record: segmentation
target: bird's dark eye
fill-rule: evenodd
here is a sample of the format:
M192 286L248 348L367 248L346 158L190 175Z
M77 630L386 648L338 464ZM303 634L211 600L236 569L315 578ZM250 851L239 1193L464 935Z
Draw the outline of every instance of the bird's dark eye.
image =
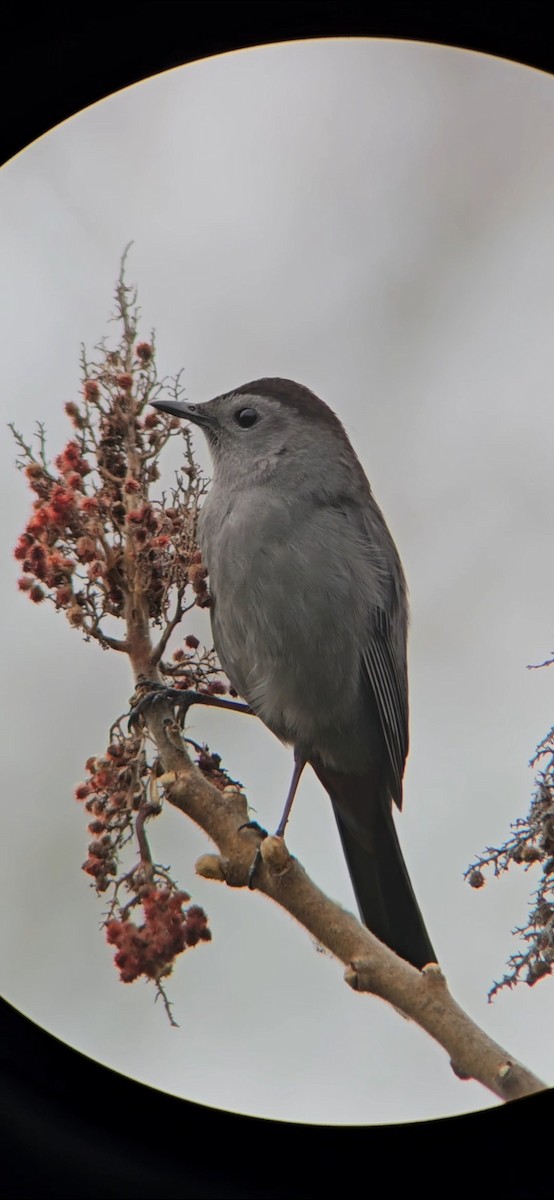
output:
M252 427L258 419L258 412L252 408L246 407L235 412L234 417L237 424L242 428L246 429Z

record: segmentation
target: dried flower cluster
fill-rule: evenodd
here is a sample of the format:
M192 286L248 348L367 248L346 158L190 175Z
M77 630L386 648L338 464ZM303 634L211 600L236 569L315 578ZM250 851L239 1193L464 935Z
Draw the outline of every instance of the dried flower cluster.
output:
M75 788L75 799L84 801L85 809L92 819L87 828L93 839L88 848L88 856L82 869L94 879L97 892L104 893L117 873L120 852L133 831L133 815L149 800L145 790L151 773L141 739L126 737L119 726L103 757L88 759L86 765L89 774L87 779Z
M120 920L110 920L106 926L107 941L117 947L115 962L123 982L132 982L143 974L157 983L171 972L175 957L189 947L197 945L199 941L209 941L211 937L205 913L199 906L192 905L183 913L183 906L191 897L186 893L153 886L144 888L141 903L145 917L144 923L138 927L125 912Z
M17 585L36 604L50 602L87 639L128 655L135 681L168 679L173 687L221 696L228 690L213 653L189 633L167 663L162 658L183 616L196 605L206 608L210 603L206 571L196 546L196 519L207 484L195 462L186 425L151 409L148 403L166 393L176 400L182 395L179 376L169 383L158 379L154 338L139 341L136 293L124 281L124 256L115 296L120 338L114 349L100 342L94 362L81 355L82 385L80 398L64 405L74 430L61 453L48 462L43 425L39 425L35 447L11 426L19 448L18 464L34 494L32 512L13 552L22 572ZM116 963L125 982L142 974L155 981L172 1018L160 981L167 976L178 953L210 937L205 914L197 906L181 909L188 897L151 857L143 822L161 811L156 779L161 769L156 755L149 757L146 730L126 731L119 717L112 727L106 753L86 761L87 777L74 791L90 818L88 856L83 866L99 893L107 893L109 904L106 927L108 941L117 947ZM169 440L178 435L184 448L184 463L169 494L151 495L160 476L159 457ZM198 764L219 788L230 784L217 755L198 745ZM137 837L139 861L122 874L122 855ZM145 922L138 927L128 918L131 908L141 905ZM122 887L130 898L120 905Z
M191 463L177 478L170 503L149 498L150 485L159 477L158 456L170 437L184 433L180 422L150 411L142 415L146 404L162 389L157 380L152 345L140 342L132 354L132 369L121 374L122 350L105 353L108 361L90 365L83 357L84 380L81 404L67 403L66 410L76 431L52 466L46 460L43 430L40 426L38 454L15 432L21 451L20 464L36 497L32 514L14 550L23 572L18 585L36 603L48 598L65 613L70 623L106 646L114 644L104 629L107 618L124 618L130 597L139 592L147 617L159 625L167 616L170 597L176 588L179 602L188 583L204 605L207 598L206 573L194 548L197 507L206 485ZM191 460L191 447L185 436L186 453ZM173 391L180 393L177 380Z
M511 827L511 835L501 848L488 847L466 871L465 877L472 888L481 888L486 883L485 870L492 867L497 877L515 864L523 866L525 870L536 866L541 868L541 875L534 894L526 925L515 929L514 933L522 939L523 949L510 956L508 962L509 970L500 981L494 983L489 993L489 1001L501 989L524 981L530 986L553 972L554 963L554 727L537 747L530 765L537 770L534 792L527 817L516 820ZM553 666L554 660L549 660L541 666Z

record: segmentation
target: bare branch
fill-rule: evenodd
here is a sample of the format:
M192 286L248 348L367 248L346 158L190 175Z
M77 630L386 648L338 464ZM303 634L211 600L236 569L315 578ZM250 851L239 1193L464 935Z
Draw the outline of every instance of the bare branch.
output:
M218 879L233 887L247 887L253 861L259 847L262 861L256 870L255 887L291 914L321 944L345 965L348 986L380 996L417 1023L447 1051L457 1076L476 1079L503 1101L546 1089L546 1085L483 1032L451 997L440 968L434 963L420 972L383 945L353 916L323 894L295 859L290 857L281 839L267 838L261 841L258 832L244 827L248 820L247 800L239 788L228 787L221 794L191 762L169 708L159 704L151 708L147 718L149 731L156 743L165 772L157 781L166 787L169 801L198 824L218 846L219 855L205 855L197 864L197 872L207 878Z
M185 591L185 585L182 585L178 590L174 615L168 622L164 631L158 642L154 647L152 654L152 661L153 665L157 665L160 661L172 634L182 618L184 611L182 603Z

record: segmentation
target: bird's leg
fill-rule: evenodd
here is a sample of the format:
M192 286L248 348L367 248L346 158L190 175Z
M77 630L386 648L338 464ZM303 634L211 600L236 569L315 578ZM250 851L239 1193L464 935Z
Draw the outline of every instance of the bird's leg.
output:
M277 829L275 833L275 837L283 837L302 772L306 763L306 759L294 753L294 766L292 778L284 809Z
M293 773L284 809L278 826L274 836L282 838L288 821L302 772L306 763L306 759L295 752ZM258 849L248 875L248 886L251 890L255 887L254 878L262 856L260 847ZM239 828L259 828L255 822L249 822ZM266 836L265 831L261 831L264 837Z
M188 710L193 704L201 704L223 709L254 715L248 705L237 701L225 700L209 693L200 693L190 689L181 689L165 686L156 682L140 679L138 685L142 688L149 687L147 693L131 708L128 723L128 728L138 725L139 720L146 712L159 703L168 703L179 709L181 720L185 717Z

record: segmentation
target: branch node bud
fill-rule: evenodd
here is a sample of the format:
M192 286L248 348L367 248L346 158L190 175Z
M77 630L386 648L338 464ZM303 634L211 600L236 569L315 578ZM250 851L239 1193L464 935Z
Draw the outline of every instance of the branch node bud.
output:
M421 970L421 974L434 986L439 986L446 987L446 979L438 963L431 962L425 965Z
M169 786L177 781L177 774L173 771L167 771L158 776L156 780L157 784L165 787Z
M456 1077L462 1081L467 1081L473 1078L470 1074L468 1074L459 1067L454 1061L455 1060L450 1059L450 1065Z
M356 991L362 990L361 984L360 973L363 969L363 964L361 960L353 960L345 970L344 975L344 979L347 985Z
M261 842L260 847L261 855L264 862L273 873L282 874L290 866L291 858L288 849L282 837L271 835L266 838Z
M221 882L225 882L225 873L223 867L224 860L219 855L213 854L203 854L197 861L195 865L196 874L206 879L211 879Z

